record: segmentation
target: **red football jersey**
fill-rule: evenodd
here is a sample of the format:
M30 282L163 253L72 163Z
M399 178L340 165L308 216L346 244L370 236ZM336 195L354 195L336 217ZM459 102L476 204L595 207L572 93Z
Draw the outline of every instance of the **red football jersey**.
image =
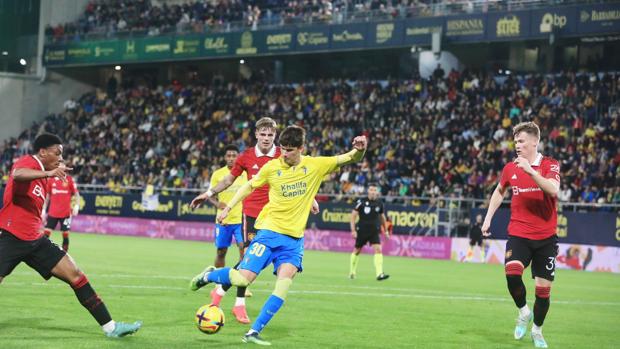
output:
M500 181L502 187L510 186L512 190L511 209L511 216L508 228L508 234L533 240L543 240L556 234L557 224L557 199L546 194L542 190L528 174L511 162L504 166ZM552 178L560 181L560 168L557 160L539 154L531 167L545 178Z
M71 199L78 191L73 179L70 175L66 176L67 181L63 182L60 178L55 177L48 180L47 192L49 196L49 205L48 216L56 218L65 218L70 216L72 208L71 205Z
M257 146L247 149L242 153L237 158L230 173L236 177L240 176L245 170L248 180L252 179L259 171L261 167L269 161L280 156L281 152L280 148L274 145L270 151L266 154L262 154ZM256 218L264 206L268 203L269 199L268 195L269 189L269 185L264 185L264 186L257 188L247 197L243 200L243 213L248 216Z
M46 195L47 185L48 179L42 178L29 181L14 181L13 174L14 170L20 168L26 168L44 171L42 163L35 157L31 155L27 155L19 158L13 166L6 186L3 198L3 206L0 212L0 228L8 231L20 239L30 241L38 239L41 235L39 229L42 223L41 216L42 208Z

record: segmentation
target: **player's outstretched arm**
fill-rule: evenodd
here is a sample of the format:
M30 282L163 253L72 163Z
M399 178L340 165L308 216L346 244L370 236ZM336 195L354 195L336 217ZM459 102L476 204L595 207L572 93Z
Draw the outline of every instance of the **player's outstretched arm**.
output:
M27 168L20 168L14 169L13 173L13 177L15 181L29 181L41 178L57 177L65 181L66 179L66 172L73 169L62 165L53 170L48 171L44 171Z
M226 205L222 210L222 212L218 215L216 219L218 223L221 223L227 216L230 210L249 195L250 195L253 190L252 185L252 181L248 181L244 185L240 187L233 197Z
M190 204L191 209L198 207L206 200L210 201L218 208L218 203L214 203L209 199L211 198L229 187L235 181L236 177L231 174L228 174L217 183L214 187L209 189L205 192L195 197Z
M497 210L501 204L508 188L501 185L503 184L499 183L493 193L490 200L488 209L481 229L483 235L487 237L491 235L490 228L491 222L494 215Z
M362 159L366 150L367 146L367 140L365 136L356 136L353 141L353 150L347 153L343 154L337 155L337 164L340 166L346 165L358 162Z

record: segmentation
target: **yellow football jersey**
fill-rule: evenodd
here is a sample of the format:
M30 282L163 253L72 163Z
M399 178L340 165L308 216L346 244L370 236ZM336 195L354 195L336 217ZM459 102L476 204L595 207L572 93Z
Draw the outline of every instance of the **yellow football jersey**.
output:
M246 175L242 175L237 177L233 184L222 192L218 193L217 198L219 202L227 203L231 200L239 188L247 182ZM221 224L241 224L242 220L242 204L240 203L233 207L226 218ZM218 184L224 177L230 173L230 170L225 166L215 171L212 176L210 182L210 187L212 188ZM216 213L219 214L221 210L219 208Z
M259 172L251 181L252 188L256 188L265 184L269 184L269 201L258 216L255 225L256 229L266 229L297 238L303 237L312 203L325 176L330 173L338 170L337 157L318 157L302 156L299 164L295 166L288 166L282 158L272 160L263 166Z

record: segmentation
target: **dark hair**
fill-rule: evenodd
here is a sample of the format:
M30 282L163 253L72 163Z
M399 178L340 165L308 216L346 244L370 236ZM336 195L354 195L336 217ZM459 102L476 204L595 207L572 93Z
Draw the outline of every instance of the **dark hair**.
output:
M39 151L41 149L47 148L54 145L59 145L63 143L61 139L57 135L49 133L42 133L36 137L33 145L33 149L35 153Z
M239 148L237 146L233 144L228 144L230 145L226 145L224 149L224 153L225 153L229 151L234 151L238 153L239 153Z
M305 135L306 131L301 127L294 125L288 127L280 134L280 145L286 147L295 147L299 148L299 147L303 146L305 139Z
M379 188L381 186L376 182L370 182L368 185L368 187L375 187Z

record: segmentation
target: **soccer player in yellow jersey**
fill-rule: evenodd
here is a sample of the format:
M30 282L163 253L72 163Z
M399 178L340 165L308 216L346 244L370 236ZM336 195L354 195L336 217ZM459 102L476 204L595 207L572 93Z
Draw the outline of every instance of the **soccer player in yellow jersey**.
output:
M342 166L361 161L367 146L366 136L355 137L352 144L354 149L347 153L330 157L317 157L303 156L305 136L305 130L298 126L289 126L282 133L280 137L282 156L269 162L263 166L257 175L244 185L240 189L217 217L218 221L225 219L232 208L256 188L269 184L269 202L263 209L257 218L256 225L258 232L237 270L229 268L216 269L211 266L192 280L192 286L198 288L212 282L224 285L246 286L253 282L261 271L272 263L277 279L274 291L264 305L249 331L243 337L242 341L264 345L271 345L258 335L283 304L294 277L297 273L302 271L303 245L304 240L303 235L314 198L327 174L337 171Z

